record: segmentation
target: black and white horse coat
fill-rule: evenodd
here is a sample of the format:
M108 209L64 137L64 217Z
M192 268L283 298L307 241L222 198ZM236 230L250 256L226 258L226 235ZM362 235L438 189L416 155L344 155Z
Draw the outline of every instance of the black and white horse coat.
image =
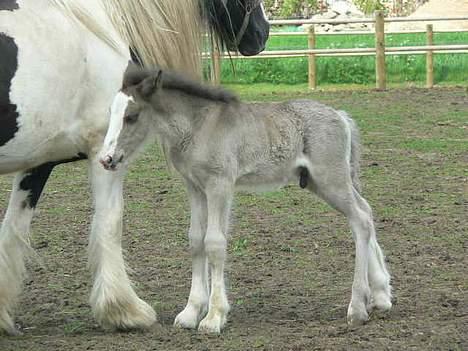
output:
M21 290L21 283L25 270L23 258L33 212L48 177L56 165L77 160L88 159L95 211L92 224L89 246L89 261L95 282L91 294L90 302L96 319L104 328L137 328L150 326L156 318L153 309L135 295L125 270L120 241L123 205L122 186L125 170L110 173L103 170L96 157L108 127L108 109L114 95L120 88L123 74L130 60L129 43L124 41L110 22L99 1L71 0L80 3L106 30L106 37L112 39L114 45L110 46L76 19L69 16L56 5L56 0L5 0L0 2L0 174L16 173L9 204L0 232L0 330L12 334L17 333L10 313ZM266 38L252 44L263 49ZM269 26L262 16L260 26Z

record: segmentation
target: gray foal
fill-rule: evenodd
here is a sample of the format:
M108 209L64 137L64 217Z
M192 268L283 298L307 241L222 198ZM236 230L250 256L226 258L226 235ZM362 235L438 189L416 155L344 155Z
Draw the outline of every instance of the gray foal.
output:
M175 319L175 325L186 328L198 328L204 332L219 333L226 322L229 306L225 290L224 275L229 214L235 189L266 190L280 187L292 182L315 193L347 217L356 244L355 269L351 300L348 309L348 322L354 326L368 321L368 312L375 307L384 311L392 308L390 276L386 268L383 254L377 242L371 208L359 192L359 148L358 131L353 121L346 113L310 100L300 100L278 103L243 103L233 94L220 88L211 87L188 80L172 72L159 70L151 71L132 68L126 73L122 89L115 97L111 110L111 121L101 153L101 162L106 169L115 170L120 163L127 163L150 136L155 136L161 144L169 161L181 175L186 183L191 209L191 219L189 235L192 258L192 284L187 306Z

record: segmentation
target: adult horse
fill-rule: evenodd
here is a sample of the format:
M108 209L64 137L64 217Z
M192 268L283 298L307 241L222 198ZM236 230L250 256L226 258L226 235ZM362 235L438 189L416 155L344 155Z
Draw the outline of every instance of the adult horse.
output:
M261 2L257 0L202 0L196 1L174 0L7 0L0 3L0 174L16 173L10 200L0 232L0 330L12 334L17 333L11 314L20 291L25 270L24 258L32 216L46 182L55 165L88 158L93 195L94 213L89 243L89 263L94 279L90 301L96 319L103 328L122 329L149 327L155 320L154 310L136 295L126 272L121 248L122 214L123 209L122 186L125 170L117 172L105 172L98 162L96 155L106 134L108 123L108 108L113 96L119 90L123 74L131 57L145 65L154 64L175 69L196 77L200 75L202 45L207 22L224 46L247 55L255 54L263 50L268 34L268 26Z

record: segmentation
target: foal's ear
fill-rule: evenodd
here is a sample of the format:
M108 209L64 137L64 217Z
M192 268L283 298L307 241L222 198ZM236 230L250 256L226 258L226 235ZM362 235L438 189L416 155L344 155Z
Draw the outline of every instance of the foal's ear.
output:
M158 72L153 73L143 80L137 87L138 91L144 99L150 99L153 94L158 90L162 88L163 80L163 71L161 70L156 71Z

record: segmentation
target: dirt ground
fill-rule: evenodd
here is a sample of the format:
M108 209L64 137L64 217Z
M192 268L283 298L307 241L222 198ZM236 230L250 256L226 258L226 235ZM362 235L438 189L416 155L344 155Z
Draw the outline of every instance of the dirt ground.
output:
M259 195L239 194L232 220L232 234L227 273L232 311L226 328L220 336L206 336L195 331L179 330L172 326L174 317L185 305L190 283L190 259L187 249L188 207L181 181L167 173L163 160L155 147L151 147L133 167L127 180L124 245L133 280L140 296L156 309L160 321L147 332L111 333L101 330L94 321L87 301L91 283L86 264L87 236L91 211L85 162L58 167L49 183L33 225L31 242L37 254L28 261L28 274L15 318L25 334L19 337L0 336L0 350L163 350L262 350L266 351L351 350L468 350L468 130L468 91L466 87L455 88L390 90L386 92L354 91L303 93L260 92L243 96L254 100L280 100L299 96L309 96L352 113L362 130L363 150L362 171L363 193L373 207L380 242L386 254L393 279L394 307L388 314L372 314L369 322L361 328L351 329L346 325L346 311L352 284L354 246L345 219L316 198L294 186L276 192ZM4 213L12 177L0 177L0 218Z
M468 0L429 0L408 17L411 18L443 18L464 17L468 17ZM468 29L468 20L462 21L439 21L417 22L395 22L387 25L388 29L393 31L416 30L425 30L427 24L433 24L435 31L446 30L457 30Z

